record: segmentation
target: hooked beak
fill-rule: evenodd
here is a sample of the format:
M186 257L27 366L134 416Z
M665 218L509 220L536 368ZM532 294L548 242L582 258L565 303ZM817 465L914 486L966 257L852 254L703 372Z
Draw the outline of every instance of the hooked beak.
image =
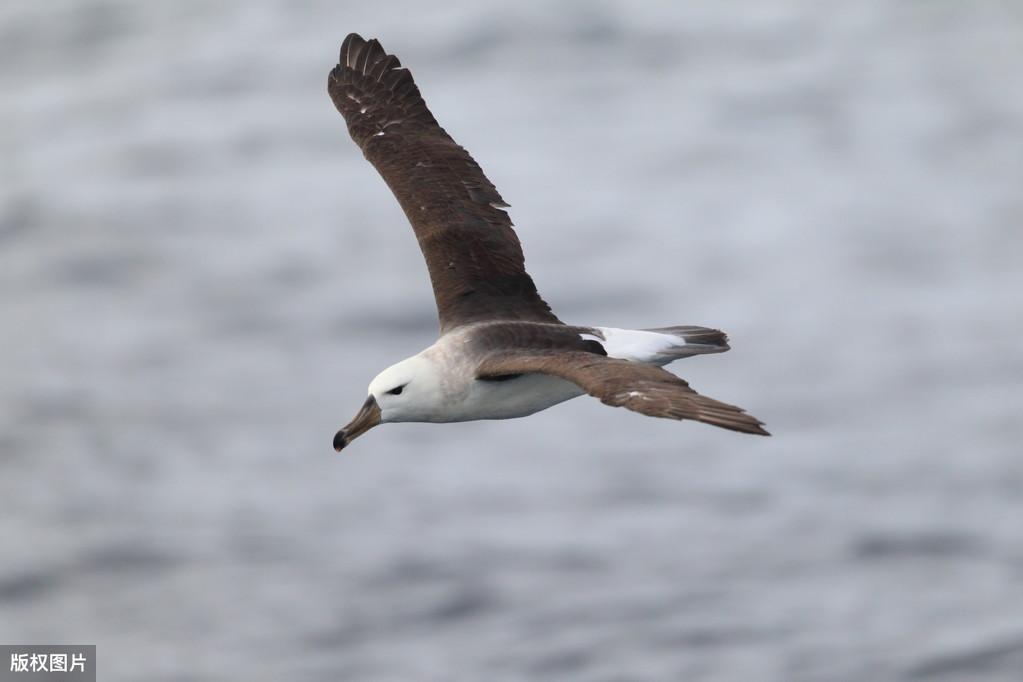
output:
M353 440L373 427L381 423L381 411L373 395L370 395L352 421L335 435L333 443L334 448L338 453Z

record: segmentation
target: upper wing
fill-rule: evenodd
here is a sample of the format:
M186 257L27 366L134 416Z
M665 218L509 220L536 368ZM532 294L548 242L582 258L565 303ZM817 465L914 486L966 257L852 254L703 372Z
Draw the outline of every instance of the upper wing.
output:
M624 407L650 416L699 421L728 429L752 434L769 435L762 427L762 422L744 412L741 408L721 402L697 393L682 379L659 367L577 351L528 351L519 353L505 350L490 355L481 363L476 376L480 378L532 372L551 375L570 381L608 405Z
M560 322L540 296L525 269L523 253L500 195L471 156L442 129L427 108L412 77L395 56L386 54L376 39L366 41L353 32L342 43L339 63L328 76L328 93L346 121L351 136L388 184L412 225L427 262L439 314L441 333L468 323L490 319Z

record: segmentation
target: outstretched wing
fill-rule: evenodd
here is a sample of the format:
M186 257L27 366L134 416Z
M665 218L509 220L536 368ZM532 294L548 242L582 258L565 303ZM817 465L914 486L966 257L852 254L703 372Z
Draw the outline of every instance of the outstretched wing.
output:
M354 32L342 43L339 63L328 75L328 93L346 121L351 136L394 193L414 229L428 267L436 301L442 334L456 327L483 320L521 320L560 323L540 296L526 271L521 246L505 209L507 205L472 157L443 130L427 108L409 71L401 66L397 57L387 54L376 39L366 41Z
M760 421L744 412L741 408L721 402L697 393L682 379L659 367L577 351L537 351L517 352L504 349L487 356L477 369L477 378L497 377L531 372L555 376L573 383L608 405L619 406L650 416L682 420L689 419L740 432L763 435L769 435Z

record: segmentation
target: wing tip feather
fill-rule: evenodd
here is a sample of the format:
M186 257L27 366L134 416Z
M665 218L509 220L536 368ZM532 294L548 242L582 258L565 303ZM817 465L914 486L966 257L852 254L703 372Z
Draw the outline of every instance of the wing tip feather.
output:
M341 44L339 59L339 66L350 66L353 62L354 56L357 56L362 47L367 42L357 33L353 32L348 34Z
M695 392L692 396L696 411L696 416L691 418L704 423L734 431L756 435L767 436L771 435L764 427L764 423L751 415L741 408L703 395Z
M349 131L360 146L375 133L379 132L393 118L429 125L436 125L436 121L427 108L409 70L403 67L399 58L386 52L377 38L367 40L353 31L341 43L338 62L329 72L327 86L328 93L339 111L349 124ZM368 101L386 110L364 119Z
M350 70L364 76L368 76L379 82L388 71L401 67L400 62L396 56L388 54L377 38L366 40L360 34L353 32L347 35L340 47L338 63L335 71L342 72Z

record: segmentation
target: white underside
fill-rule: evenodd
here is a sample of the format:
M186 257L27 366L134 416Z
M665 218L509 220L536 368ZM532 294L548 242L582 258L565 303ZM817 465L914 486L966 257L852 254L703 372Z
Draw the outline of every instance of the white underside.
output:
M504 381L474 381L468 397L455 412L459 417L451 421L460 421L482 419L507 419L527 416L565 401L585 394L585 392L573 383L551 376L539 374L525 374L520 377Z

